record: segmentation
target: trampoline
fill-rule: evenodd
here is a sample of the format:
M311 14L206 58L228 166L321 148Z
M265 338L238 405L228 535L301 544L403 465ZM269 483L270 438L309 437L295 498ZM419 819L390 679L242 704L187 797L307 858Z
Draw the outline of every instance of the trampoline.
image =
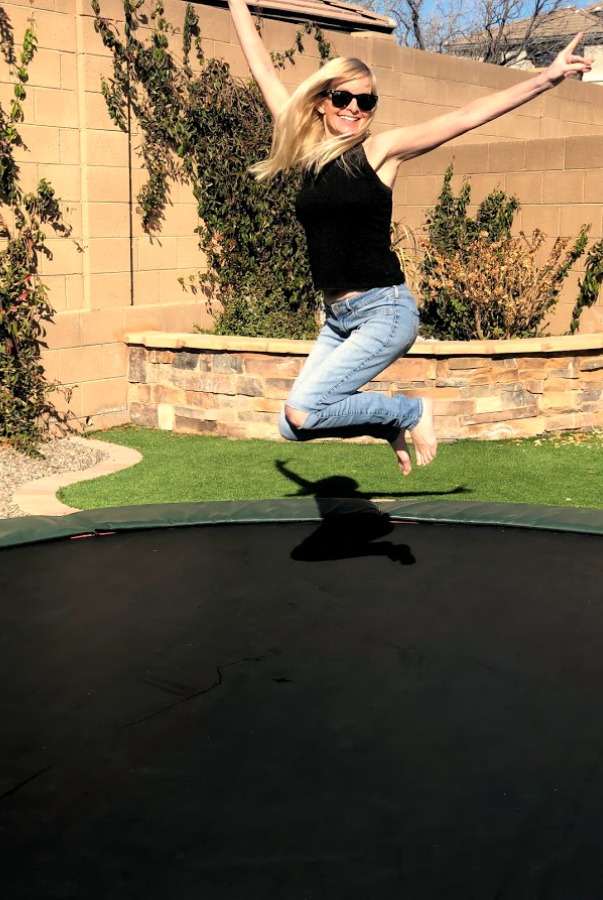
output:
M453 900L595 900L603 895L601 852L603 793L603 701L602 514L596 511L463 503L330 501L307 500L133 508L0 523L1 715L2 894L8 900L65 898L215 900Z

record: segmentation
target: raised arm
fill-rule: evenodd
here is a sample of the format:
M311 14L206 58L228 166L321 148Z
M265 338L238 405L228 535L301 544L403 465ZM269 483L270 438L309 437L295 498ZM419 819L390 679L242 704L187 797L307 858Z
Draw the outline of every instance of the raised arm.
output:
M593 61L573 54L583 36L580 32L558 56L549 67L529 80L523 81L509 88L476 100L458 109L435 118L419 125L393 129L370 138L367 148L372 166L377 169L383 166L387 169L403 161L422 154L460 135L472 130L517 108L558 84L570 75L589 71Z
M240 44L252 74L274 119L278 118L289 98L288 91L281 82L269 54L258 33L245 0L228 0L229 7Z

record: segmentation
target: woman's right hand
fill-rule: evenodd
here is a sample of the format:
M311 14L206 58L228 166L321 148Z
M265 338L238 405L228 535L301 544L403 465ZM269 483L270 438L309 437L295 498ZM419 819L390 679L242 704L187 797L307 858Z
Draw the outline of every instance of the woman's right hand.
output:
M274 119L277 120L289 98L289 93L280 80L271 58L257 30L245 0L228 0L229 7L240 44L251 72Z

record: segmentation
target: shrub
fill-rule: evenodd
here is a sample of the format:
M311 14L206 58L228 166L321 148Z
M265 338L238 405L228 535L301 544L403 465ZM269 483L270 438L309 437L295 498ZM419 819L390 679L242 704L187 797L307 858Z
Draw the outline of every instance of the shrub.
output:
M511 226L520 201L499 190L494 191L482 201L473 219L466 214L471 194L469 182L463 184L457 198L450 189L453 170L451 165L445 174L443 187L435 208L428 216L428 237L420 242L424 251L420 285L423 333L440 339L461 340L537 336L546 317L557 303L562 283L575 261L583 254L586 247L588 227L584 226L571 246L571 238L557 237L547 257L542 258L546 236L538 229L529 237L522 232L519 237L511 236Z
M34 453L50 422L66 424L66 418L58 413L49 396L58 386L46 380L40 358L46 323L52 321L53 310L48 300L47 291L38 274L38 255L46 252L43 226L48 224L63 235L69 232L63 222L59 204L49 183L42 178L34 192L25 195L17 182L19 172L13 149L22 145L17 126L24 118L22 103L26 96L27 69L36 50L36 38L31 26L24 34L20 56L16 58L12 28L5 12L0 9L0 48L6 64L16 75L12 104L8 112L0 107L0 440L28 453Z
M569 333L574 335L579 327L581 314L584 309L592 306L597 301L603 280L603 238L592 246L588 254L586 261L584 276L579 282L579 291L577 300L573 310Z
M529 239L522 231L519 237L505 236L494 242L486 231L481 232L462 250L447 256L431 249L432 274L426 280L427 287L436 295L443 293L452 298L463 311L456 323L457 332L450 335L451 339L467 339L467 335L481 340L534 336L538 334L542 321L557 301L560 285L575 257L575 247L567 251L570 238L557 238L547 258L542 263L538 262L539 253L545 240L545 235L537 229ZM582 237L586 241L586 233L582 231L578 244L583 249ZM458 333L461 324L463 333Z

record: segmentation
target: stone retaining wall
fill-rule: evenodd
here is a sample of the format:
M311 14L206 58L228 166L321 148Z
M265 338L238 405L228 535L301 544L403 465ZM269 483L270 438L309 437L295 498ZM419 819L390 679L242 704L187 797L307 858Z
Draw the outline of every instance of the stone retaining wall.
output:
M436 402L436 429L441 440L465 438L490 439L525 437L574 429L587 430L603 427L603 334L541 339L473 342L418 342L408 356L394 364L366 388L391 394L402 391L411 396L431 396ZM221 435L232 438L278 438L277 416L312 344L306 342L150 332L129 335L129 414L131 423L180 432Z

